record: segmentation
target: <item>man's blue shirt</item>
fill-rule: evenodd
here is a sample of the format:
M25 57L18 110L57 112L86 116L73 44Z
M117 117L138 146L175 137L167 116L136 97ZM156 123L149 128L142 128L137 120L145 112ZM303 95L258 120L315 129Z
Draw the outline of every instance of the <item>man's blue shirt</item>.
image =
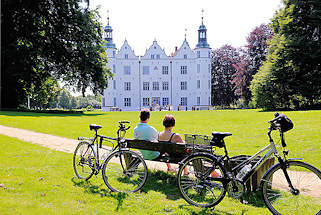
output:
M158 133L156 129L150 126L146 123L138 123L136 127L134 129L134 138L136 139L152 141L157 141L158 135ZM160 153L156 151L144 150L140 150L144 158L144 159L151 160L155 159L156 158L160 155Z

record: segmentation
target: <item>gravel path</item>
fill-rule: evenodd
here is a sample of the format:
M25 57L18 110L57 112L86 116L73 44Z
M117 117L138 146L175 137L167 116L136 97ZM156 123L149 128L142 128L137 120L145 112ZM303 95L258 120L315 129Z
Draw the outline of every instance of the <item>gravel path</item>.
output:
M23 141L28 142L35 144L55 150L69 153L73 153L78 143L78 141L74 139L71 139L42 133L33 131L16 128L0 125L0 134L11 137L16 138ZM149 169L154 169L166 171L167 169L166 164L164 163L152 161L145 161ZM315 196L320 194L319 191L321 188L320 184L317 179L315 185L311 184L310 191L311 192L306 194L310 196ZM297 178L306 177L306 175L311 173L300 172L296 172L295 174ZM178 166L174 164L173 166L177 168ZM281 180L276 180L279 181Z
M69 153L73 153L78 143L78 140L67 138L57 136L28 130L16 128L0 125L0 134L11 137L16 138L23 141L28 142L35 144L55 150ZM150 161L146 161L146 163L149 169L154 169L166 171L167 167L165 163ZM177 169L177 165L173 165L176 166Z

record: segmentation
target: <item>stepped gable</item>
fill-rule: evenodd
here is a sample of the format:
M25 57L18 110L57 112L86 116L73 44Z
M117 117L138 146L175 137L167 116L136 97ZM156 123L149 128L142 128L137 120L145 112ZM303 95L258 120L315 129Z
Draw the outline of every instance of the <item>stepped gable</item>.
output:
M126 39L125 40L119 51L116 56L117 58L121 58L125 59L127 54L128 59L138 59L130 45L128 43Z
M144 55L144 56L141 57L141 59L169 59L169 58L166 54L164 50L160 47L156 40L156 38L153 42L153 43L146 51Z
M190 47L186 39L185 39L183 43L179 49L175 48L175 51L171 56L172 59L184 59L186 57L188 59L195 58L195 54L193 50Z

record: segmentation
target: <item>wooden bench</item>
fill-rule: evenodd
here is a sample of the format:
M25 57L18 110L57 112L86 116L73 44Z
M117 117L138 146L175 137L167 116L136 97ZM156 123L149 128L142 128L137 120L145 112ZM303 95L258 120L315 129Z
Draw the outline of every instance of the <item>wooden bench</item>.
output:
M124 147L137 149L144 150L158 151L162 155L166 153L169 155L167 156L160 157L152 161L156 161L173 163L177 163L181 161L187 156L193 153L198 152L211 152L212 147L207 145L183 144L185 143L174 143L165 141L153 142L144 140L130 139L125 139L124 142Z

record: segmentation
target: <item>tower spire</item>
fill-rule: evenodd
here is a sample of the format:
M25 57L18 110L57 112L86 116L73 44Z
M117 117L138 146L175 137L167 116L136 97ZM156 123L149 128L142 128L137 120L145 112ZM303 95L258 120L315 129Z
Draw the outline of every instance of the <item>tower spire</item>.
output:
M207 30L203 22L204 14L204 9L202 9L202 18L201 16L202 22L198 30L198 44L195 46L198 48L210 48L208 43L207 42Z
M107 10L107 24L109 27L109 10Z

